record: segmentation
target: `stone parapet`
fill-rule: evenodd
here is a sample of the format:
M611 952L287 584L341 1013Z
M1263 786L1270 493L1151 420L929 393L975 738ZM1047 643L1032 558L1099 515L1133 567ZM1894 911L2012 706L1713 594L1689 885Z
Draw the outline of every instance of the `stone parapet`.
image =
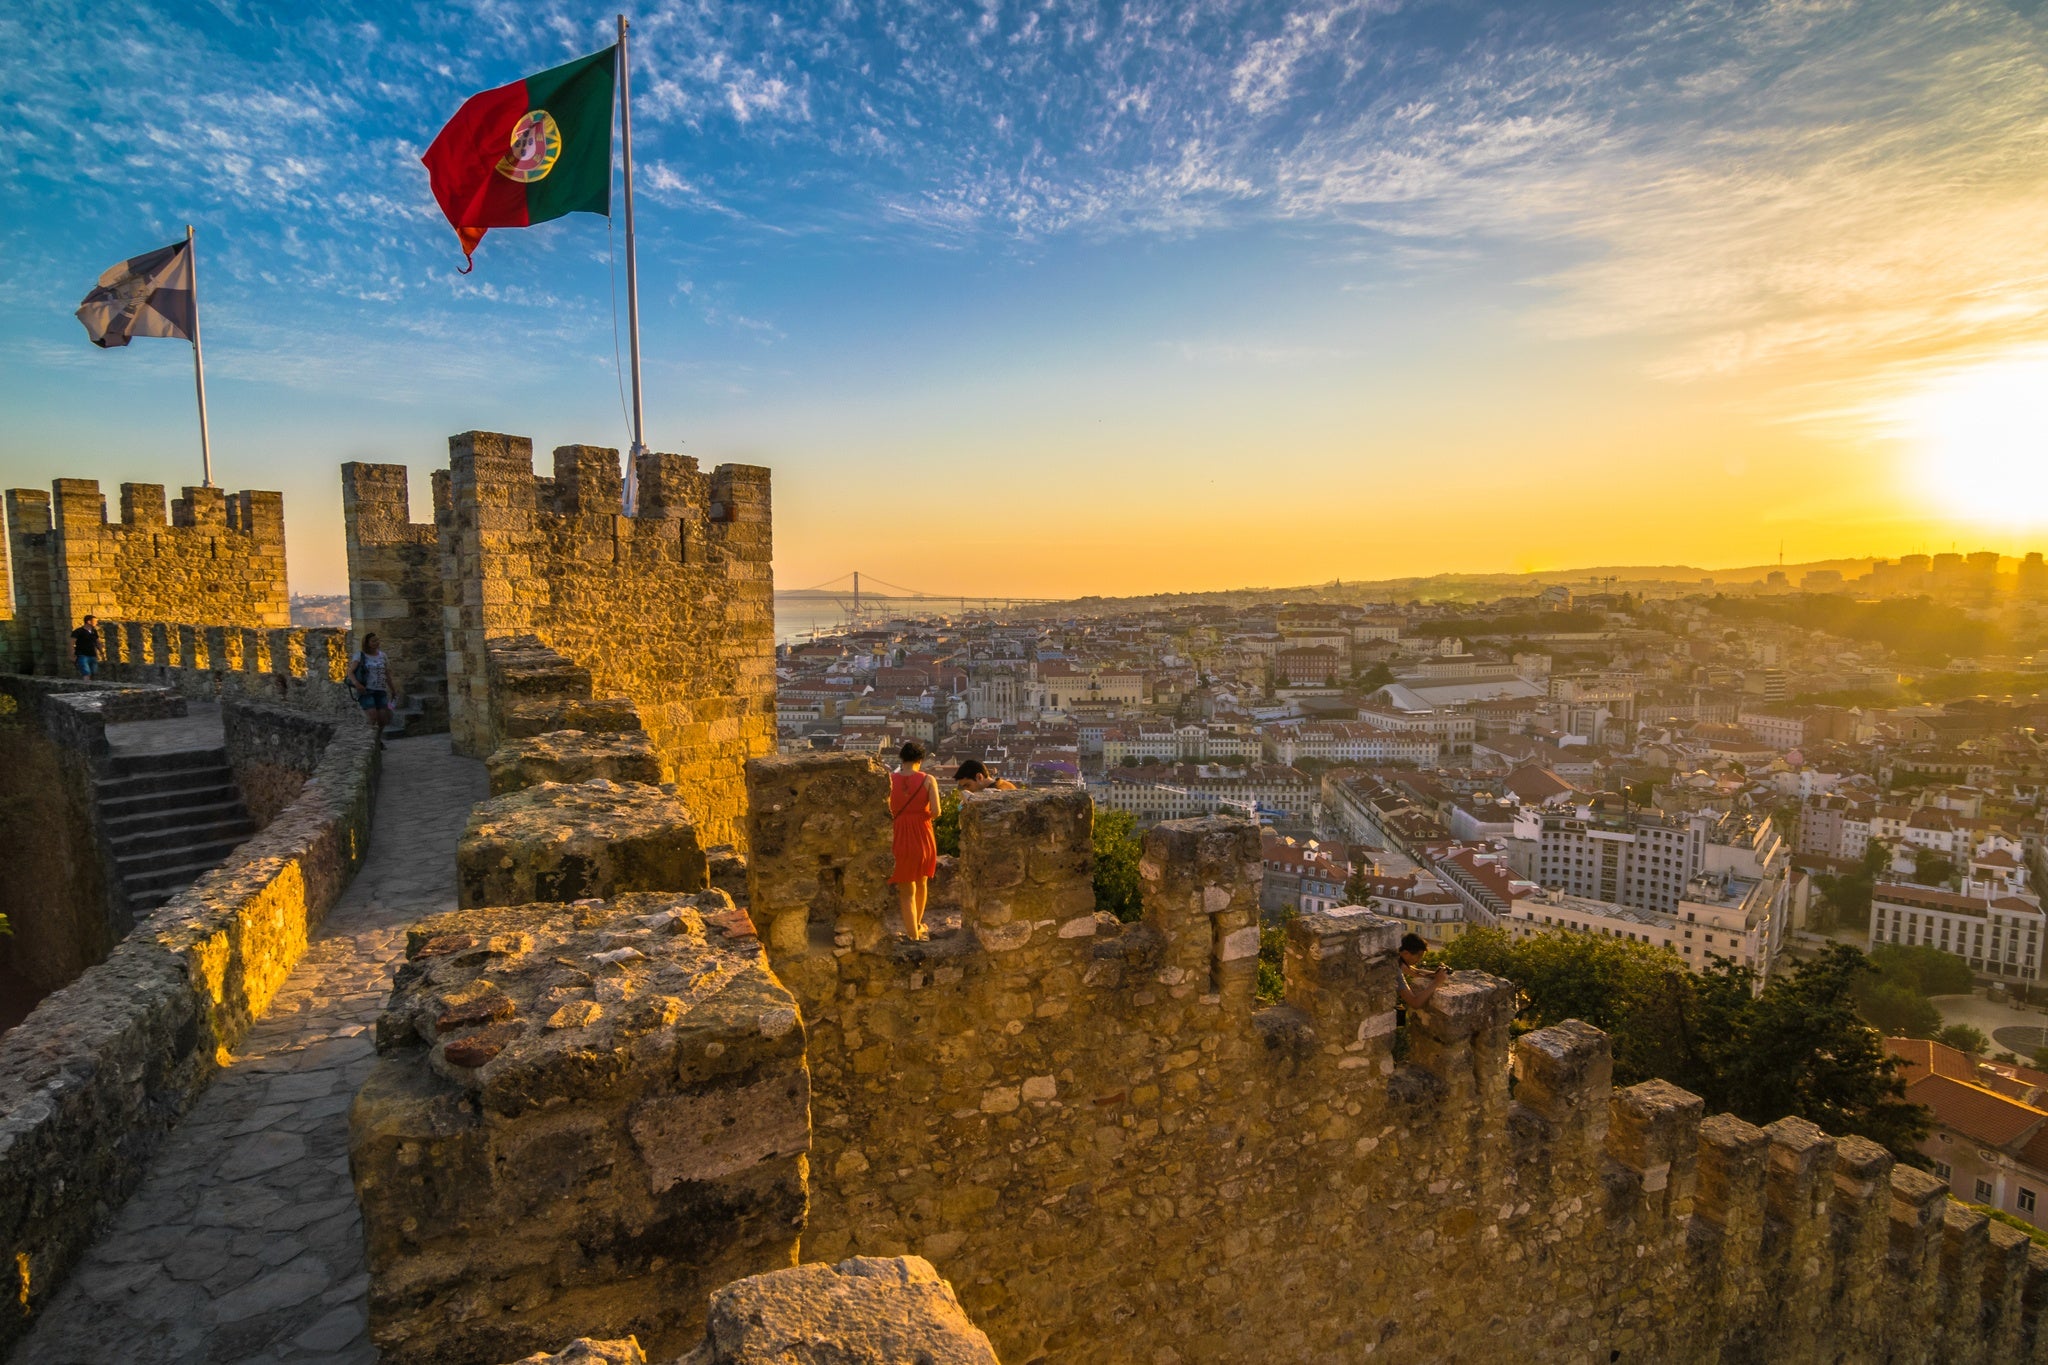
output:
M409 933L406 962L376 1035L382 1059L351 1110L351 1164L365 1218L373 1336L389 1362L492 1362L587 1332L613 1337L631 1333L673 1355L700 1331L710 1290L739 1276L793 1264L804 1213L809 1117L803 1029L794 1000L775 978L747 919L719 892L456 911L424 921Z
M626 783L660 784L660 763L644 731L592 732L571 729L549 731L535 736L506 741L486 760L491 793L495 796L545 783L580 783L600 779Z
M351 652L346 632L337 629L284 627L272 629L202 627L169 622L103 619L100 627L105 655L102 676L110 680L167 688L192 699L237 697L330 716L355 715L360 711L346 681Z
M673 789L599 779L581 784L546 783L488 799L475 807L457 850L458 902L465 907L518 905L530 902L598 898L639 891L697 892L709 887L709 866L690 815L676 800Z

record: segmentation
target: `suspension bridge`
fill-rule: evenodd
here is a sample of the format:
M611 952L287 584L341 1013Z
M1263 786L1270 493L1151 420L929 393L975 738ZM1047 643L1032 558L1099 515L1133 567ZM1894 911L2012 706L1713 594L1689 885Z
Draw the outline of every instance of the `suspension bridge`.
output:
M865 571L853 570L804 589L777 589L778 616L809 616L813 630L825 625L850 626L920 608L933 611L996 611L1043 604L1058 599L931 592L890 582Z

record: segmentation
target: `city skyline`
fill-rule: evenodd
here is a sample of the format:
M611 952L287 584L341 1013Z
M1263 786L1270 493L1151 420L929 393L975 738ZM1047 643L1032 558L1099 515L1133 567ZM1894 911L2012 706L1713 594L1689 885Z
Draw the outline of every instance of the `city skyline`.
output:
M2038 11L2002 4L1590 6L1526 15L1488 6L1340 4L1311 7L896 8L875 17L657 5L633 16L650 444L775 470L778 580L796 589L855 567L935 591L1062 597L1623 563L1745 564L1985 547L2022 555L2048 530L2048 276L2044 26ZM342 584L338 460L408 463L419 517L448 433L478 427L621 446L606 224L588 216L489 237L467 278L416 158L464 96L609 42L610 7L481 3L378 11L305 5L286 23L235 13L43 4L0 18L18 154L0 174L9 268L0 279L11 433L0 455L6 485L198 481L188 353L175 341L96 353L70 314L101 269L198 227L218 482L284 490L297 592Z

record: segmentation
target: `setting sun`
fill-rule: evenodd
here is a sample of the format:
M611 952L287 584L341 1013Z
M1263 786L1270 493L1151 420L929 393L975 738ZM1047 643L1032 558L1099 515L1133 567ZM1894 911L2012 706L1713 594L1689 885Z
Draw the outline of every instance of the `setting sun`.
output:
M1887 408L1885 420L1895 436L1907 444L1915 464L1915 483L1954 515L1968 520L2011 527L2048 523L2048 348L2034 347L1932 377Z

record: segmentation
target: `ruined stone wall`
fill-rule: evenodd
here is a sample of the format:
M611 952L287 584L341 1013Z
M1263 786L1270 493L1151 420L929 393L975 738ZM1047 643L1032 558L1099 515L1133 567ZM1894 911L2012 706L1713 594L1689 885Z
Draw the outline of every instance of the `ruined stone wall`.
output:
M377 633L401 688L409 698L419 698L428 711L423 729L447 728L447 677L439 531L435 522L413 523L410 519L409 492L405 466L349 462L340 468L354 638L358 644L371 632Z
M970 799L962 819L963 928L918 945L888 936L886 776L859 755L760 759L749 768L752 910L776 974L801 1003L812 1082L813 1145L805 1259L918 1254L933 1262L1006 1361L1803 1361L2048 1360L2048 1250L1947 1201L1940 1183L1858 1138L1834 1139L1795 1119L1756 1129L1661 1081L1614 1091L1606 1037L1574 1021L1509 1042L1508 983L1463 973L1413 1022L1407 1061L1393 1059L1396 922L1362 911L1304 915L1289 928L1284 1005L1254 1008L1260 855L1255 828L1225 819L1168 823L1147 833L1144 922L1126 926L1092 911L1088 804L1081 794L1020 792Z
M535 478L528 439L473 431L451 439L449 511L441 534L443 591L449 612L449 717L458 750L481 757L493 751L502 732L494 710L487 641L528 634L588 671L598 696L623 695L637 708L668 780L676 784L709 843L742 839L743 764L775 746L770 498L767 470L723 464L706 476L688 456L646 454L638 465L640 504L634 517L621 516L621 475L616 451L572 445L555 451L553 478Z
M78 979L41 1002L27 1019L0 1037L0 1269L11 1276L5 1296L15 1310L0 1314L0 1353L26 1331L78 1255L139 1181L155 1149L269 1003L366 853L378 754L367 726L329 722L333 732L294 801L219 866L156 911ZM134 665L177 693L208 696L210 688L251 688L290 705L332 709L339 689L339 632L285 632L276 656L298 672L275 675L216 674L198 663L198 647L185 649L195 668L156 663ZM118 710L118 690L112 719L148 719L136 709ZM307 669L309 635L314 665Z
M12 933L0 937L1 989L32 992L35 1000L71 981L106 956L127 926L112 919L108 871L98 836L92 782L108 750L103 727L118 690L75 682L6 675L0 677L0 790L0 915L6 915ZM23 1000L0 1012L10 1018L29 1002Z
M281 493L253 491L229 494L217 488L189 487L167 507L163 485L123 483L118 520L109 520L107 502L96 480L57 479L48 495L36 490L9 490L6 499L15 570L15 615L36 668L48 672L69 672L68 635L85 614L258 628L285 627L290 620Z

